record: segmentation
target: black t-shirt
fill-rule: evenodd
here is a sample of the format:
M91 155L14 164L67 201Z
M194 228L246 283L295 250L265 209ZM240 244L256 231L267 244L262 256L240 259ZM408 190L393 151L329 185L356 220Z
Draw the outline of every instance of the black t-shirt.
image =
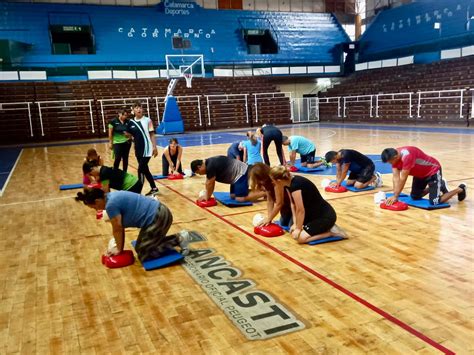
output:
M282 133L276 126L270 125L266 125L265 127L261 128L261 130L262 134L266 135L270 135L276 133Z
M311 181L304 177L300 176L294 176L291 181L290 186L285 188L291 193L300 190L302 195L305 210L304 225L311 221L325 215L327 210L332 210L332 208L328 202L324 200L317 188Z
M338 152L341 154L341 158L337 161L342 165L346 164L350 164L349 168L350 172L359 173L365 169L366 167L374 164L371 159L359 152L355 150L349 149L343 149Z
M110 167L102 166L100 169L100 181L109 180L109 187L116 190L122 190L123 188L124 181L125 177L125 172L119 169L114 169Z
M115 133L120 133L122 134L128 130L128 124L129 120L127 119L122 123L119 118L114 118L108 123L112 126L114 134Z
M241 161L234 159L229 158L225 156L215 156L217 157L212 157L205 160L206 171L206 175L209 180L215 177L217 182L232 184L236 182L242 175L246 173L248 166Z

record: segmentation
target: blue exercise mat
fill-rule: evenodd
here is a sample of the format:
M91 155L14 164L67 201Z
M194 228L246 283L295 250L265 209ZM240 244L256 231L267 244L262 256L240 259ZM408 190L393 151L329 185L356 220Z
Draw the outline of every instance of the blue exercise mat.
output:
M289 232L290 228L290 226L283 226L280 222L279 220L274 222L273 223L279 226L284 230L287 232Z
M230 193L226 192L214 192L213 194L215 199L221 203L229 207L250 206L254 205L253 204L253 203L249 201L241 202L230 198Z
M364 188L360 189L353 186L349 186L347 185L347 181L343 181L341 185L347 188L347 190L354 192L358 192L374 190L376 188L370 185Z
M327 169L324 165L316 167L310 168L302 166L299 164L295 164L295 165L298 169L297 173L298 172L308 173L315 172L321 172L326 170Z
M339 236L332 236L334 237L329 237L321 239L308 242L307 244L311 245L315 245L332 242L339 241L345 239L347 239L346 238Z
M82 184L78 184L60 185L59 189L61 190L65 190L78 189L83 188L84 185L81 183Z
M398 199L398 200L405 203L410 206L422 209L429 210L448 208L450 207L450 204L446 203L442 203L437 205L431 205L428 199L413 200L409 195L401 193ZM387 193L386 196L389 197L393 196L393 193Z
M165 179L169 176L161 175L153 175L153 179L155 180L164 179Z
M180 254L180 253L173 249L168 249L170 250L165 251L163 255L159 258L155 259L150 259L143 262L142 265L144 269L148 271L167 266L183 259L184 259L184 256ZM132 241L131 244L135 249L136 241Z

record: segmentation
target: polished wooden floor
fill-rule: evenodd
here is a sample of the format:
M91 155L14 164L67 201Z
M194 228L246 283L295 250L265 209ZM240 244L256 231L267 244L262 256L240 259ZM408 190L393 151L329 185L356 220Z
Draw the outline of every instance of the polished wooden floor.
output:
M399 213L381 210L373 203L373 193L323 194L337 211L339 224L349 233L349 240L317 246L298 245L289 236L267 239L253 234L252 219L255 213L265 209L264 202L236 209L217 206L207 211L191 203L203 186L205 178L195 177L179 181L159 181L160 198L173 212L175 219L172 231L187 229L201 231L208 238L206 242L193 244L194 248L212 248L242 272L241 278L252 279L258 289L269 293L305 324L305 329L270 339L257 341L247 340L181 265L145 273L138 262L127 268L111 270L101 266L100 257L111 235L110 224L96 220L94 211L74 201L75 191L58 191L58 185L81 182L81 162L86 150L93 145L104 157L109 157L105 143L25 148L0 202L0 354L39 353L157 353L218 354L244 353L261 354L293 353L342 354L375 353L473 353L474 280L473 245L474 202L471 189L463 204L453 199L451 208L430 212L413 208ZM474 134L464 134L397 130L357 129L314 125L287 127L283 133L307 136L317 143L317 153L323 153L330 149L353 148L368 154L379 154L385 147L415 145L439 159L450 187L457 186L462 180L474 186ZM228 144L185 147L183 163L187 167L192 159L225 153ZM153 173L161 173L161 159L156 158L150 163ZM391 191L391 174L384 176L384 191ZM137 230L127 230L127 243L136 238ZM306 175L319 186L324 177ZM276 156L271 146L271 160L276 163ZM136 165L132 154L131 165Z

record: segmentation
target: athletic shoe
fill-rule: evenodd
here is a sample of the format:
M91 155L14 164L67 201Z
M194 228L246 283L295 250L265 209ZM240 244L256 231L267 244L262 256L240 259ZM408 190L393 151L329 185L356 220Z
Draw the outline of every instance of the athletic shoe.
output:
M157 195L159 191L158 188L154 187L156 188L152 188L145 196L152 196L152 197L156 195L156 193Z
M335 224L330 230L331 233L335 234L344 238L347 238L347 234L344 229L343 229L336 224Z
M457 186L463 190L459 193L458 194L458 201L462 201L466 198L467 194L466 192L467 188L467 185L464 183L463 183Z
M321 158L321 161L323 165L327 168L328 168L332 167L332 163L328 162L323 158Z
M375 172L376 179L375 182L375 187L378 188L383 186L383 182L381 174L379 172Z
M181 230L183 231L179 232L179 242L181 250L181 254L185 256L189 254L189 243L190 243L192 238L187 230Z

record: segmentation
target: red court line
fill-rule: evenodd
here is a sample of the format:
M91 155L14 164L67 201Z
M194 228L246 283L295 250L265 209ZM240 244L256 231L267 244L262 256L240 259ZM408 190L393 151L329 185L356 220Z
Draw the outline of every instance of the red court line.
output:
M401 320L393 316L387 312L379 308L368 301L362 298L335 282L287 254L275 247L262 240L231 222L220 215L207 208L202 208L205 210L246 235L275 252L289 261L315 276L322 281L326 283L373 311L410 333L431 346L446 354L454 355L455 353L412 327ZM180 192L170 187L159 182L161 184L194 204L195 202Z

